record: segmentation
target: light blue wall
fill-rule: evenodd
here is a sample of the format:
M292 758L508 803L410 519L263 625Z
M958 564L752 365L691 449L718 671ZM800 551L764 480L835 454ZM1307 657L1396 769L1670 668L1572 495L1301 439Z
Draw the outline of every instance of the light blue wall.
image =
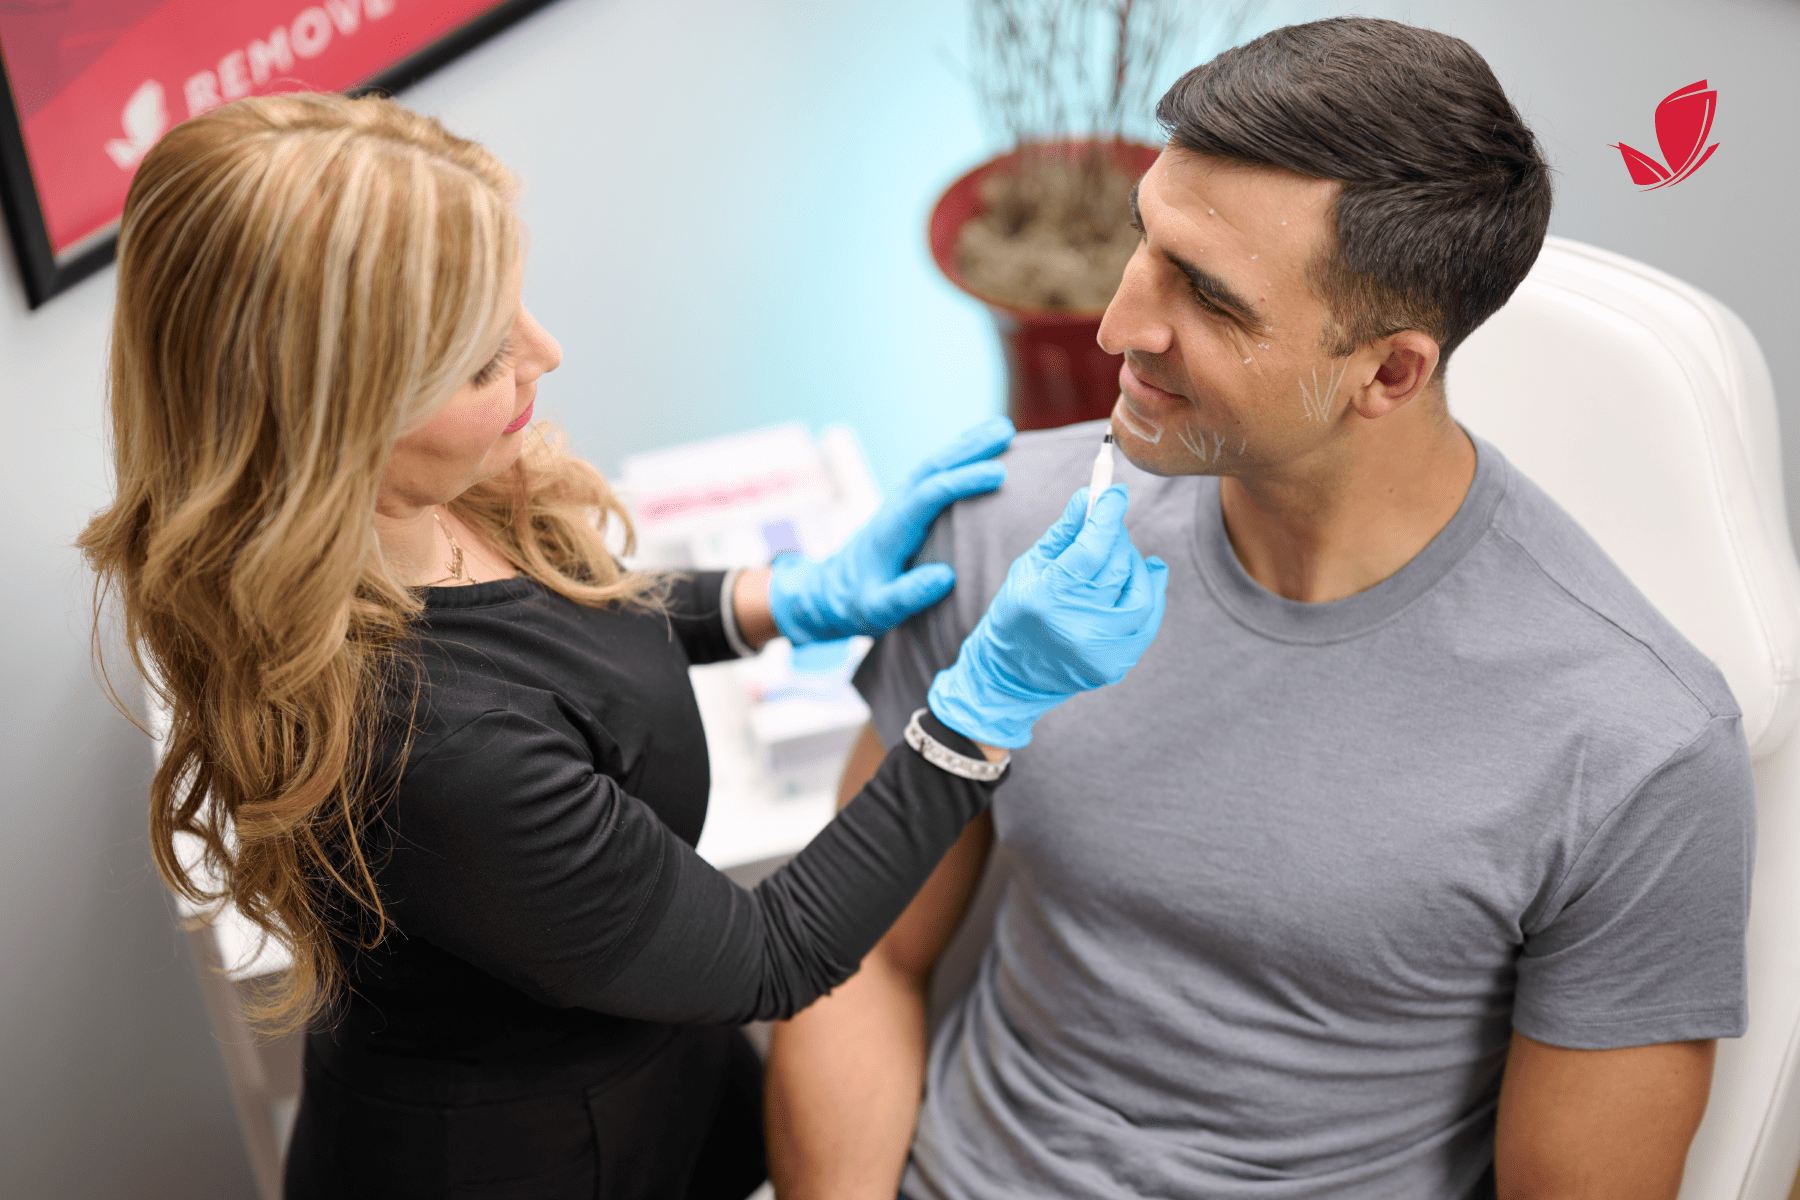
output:
M949 431L999 407L999 360L983 314L936 276L923 247L924 216L939 189L989 151L955 67L966 40L964 0L563 0L414 89L408 100L490 145L522 176L533 247L526 299L565 346L566 365L543 385L543 406L604 469L631 451L787 419L851 422L888 484ZM0 561L8 566L13 599L0 636L0 1066L0 1194L38 1198L248 1196L248 1178L200 999L140 836L148 748L100 699L87 664L85 579L69 543L105 495L100 367L113 278L109 272L27 314L9 252L0 252L0 401L10 423L0 487ZM1792 64L1800 38L1800 5L1788 0L1445 1L1361 6L1465 35L1484 53L1545 138L1561 187L1553 230L1634 256L1695 282L1736 308L1762 340L1784 399L1788 444L1800 450L1800 255L1790 213L1800 189L1800 157L1791 154ZM1647 194L1632 188L1609 141L1651 145L1650 112L1664 94L1704 76L1720 90L1719 154L1687 183ZM1311 18L1351 7L1291 0L1271 6L1263 23ZM1800 453L1789 452L1788 493L1800 499Z
M962 54L962 0L889 4L564 1L534 19L523 35L456 64L413 90L407 100L491 146L525 182L523 211L532 236L525 301L564 346L564 366L541 386L539 412L563 421L581 450L609 470L628 452L786 419L854 424L885 482L956 424L974 422L999 404L999 357L980 310L938 280L922 241L925 217L937 191L979 158L983 144L963 89L940 51Z

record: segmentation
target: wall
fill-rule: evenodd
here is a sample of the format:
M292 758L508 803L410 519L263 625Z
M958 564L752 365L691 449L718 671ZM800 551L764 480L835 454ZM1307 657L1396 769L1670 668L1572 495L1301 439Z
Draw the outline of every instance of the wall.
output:
M489 144L522 176L533 242L526 301L565 345L566 364L541 390L543 411L564 421L581 450L609 469L631 450L787 419L852 421L887 484L945 434L998 406L999 361L981 311L936 278L921 242L924 218L934 194L987 151L956 67L966 39L963 0L562 0L414 89L408 101ZM106 706L89 673L85 579L69 543L107 493L100 403L110 272L27 314L9 252L0 268L0 397L14 433L0 487L0 561L9 565L16 600L0 632L0 746L0 911L0 1191L37 1198L248 1196L249 1180L191 967L146 859L141 827L148 752L141 736ZM1633 255L1694 282L1736 308L1762 340L1787 406L1789 496L1800 499L1800 353L1795 347L1799 247L1782 210L1800 190L1800 168L1787 152L1790 64L1800 37L1800 6L1786 0L1445 3L1366 5L1461 34L1481 48L1546 141L1561 187L1553 230ZM1654 146L1650 113L1661 96L1704 75L1721 91L1717 156L1679 187L1639 194L1607 142ZM1295 2L1271 5L1264 26L1347 9Z
M0 1194L55 1200L102 1197L242 1197L250 1195L250 1177L190 957L146 854L143 796L150 767L149 742L110 708L89 670L87 625L91 588L69 543L108 492L100 418L101 366L110 302L106 279L92 281L34 314L27 314L11 256L0 274L0 388L11 433L0 483L0 555L14 584L0 640L0 850Z

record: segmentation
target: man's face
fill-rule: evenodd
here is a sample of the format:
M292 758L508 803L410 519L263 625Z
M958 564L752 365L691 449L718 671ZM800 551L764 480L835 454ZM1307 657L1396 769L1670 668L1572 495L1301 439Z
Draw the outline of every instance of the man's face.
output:
M1357 355L1333 359L1323 343L1329 312L1310 284L1307 268L1326 239L1337 184L1277 170L1229 163L1170 148L1151 166L1134 193L1134 216L1144 237L1101 324L1100 344L1126 358L1111 427L1121 450L1136 466L1156 474L1240 474L1248 468L1303 458L1325 446L1344 407L1343 394L1374 370Z

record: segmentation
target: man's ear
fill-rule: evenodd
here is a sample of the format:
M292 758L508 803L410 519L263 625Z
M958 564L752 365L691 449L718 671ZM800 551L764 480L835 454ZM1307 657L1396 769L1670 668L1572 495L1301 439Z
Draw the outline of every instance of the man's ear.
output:
M1439 358L1439 344L1426 333L1416 330L1403 330L1377 340L1365 349L1366 361L1374 360L1373 375L1364 385L1351 391L1349 404L1367 419L1378 419L1404 406L1425 392L1434 377Z

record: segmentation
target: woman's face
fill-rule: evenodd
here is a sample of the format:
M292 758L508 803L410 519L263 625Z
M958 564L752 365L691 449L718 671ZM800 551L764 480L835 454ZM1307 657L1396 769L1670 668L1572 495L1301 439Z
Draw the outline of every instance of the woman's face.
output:
M523 445L526 426L531 420L538 378L561 364L560 346L518 301L517 279L511 286L516 316L490 361L427 421L407 431L396 443L383 480L378 510L389 517L405 517L418 509L451 500L470 487L505 470L515 461Z

